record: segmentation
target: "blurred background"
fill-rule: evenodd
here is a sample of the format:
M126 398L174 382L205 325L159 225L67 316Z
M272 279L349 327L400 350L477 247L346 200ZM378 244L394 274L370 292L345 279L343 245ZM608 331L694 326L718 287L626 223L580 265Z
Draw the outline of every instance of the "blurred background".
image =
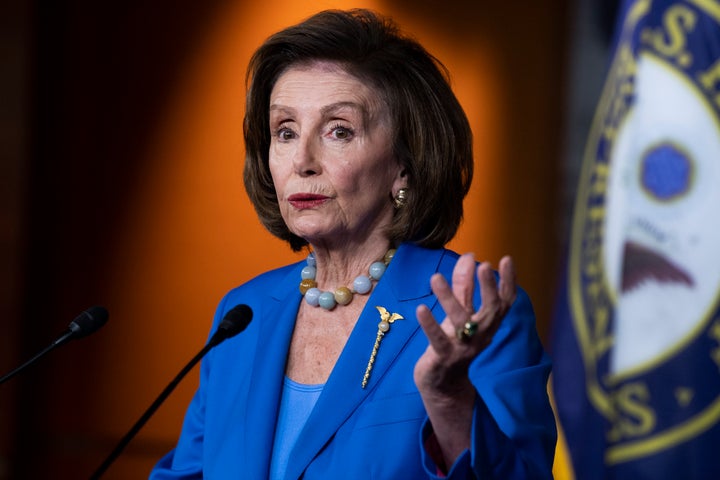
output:
M461 231L450 247L496 263L505 252L515 256L520 281L535 303L541 337L549 348L550 323L582 149L603 80L614 1L570 0L492 2L487 0L275 1L171 0L100 2L85 0L6 0L0 8L1 61L0 90L0 265L0 375L11 370L48 345L83 309L100 304L110 310L110 323L92 337L68 344L0 387L0 479L87 478L178 371L203 346L217 302L227 290L265 270L302 258L264 231L244 193L242 128L245 66L253 50L269 35L324 8L370 7L391 16L449 68L456 93L467 112L475 134L476 174ZM107 479L145 478L153 464L175 444L186 406L197 384L197 369L190 374L107 472Z

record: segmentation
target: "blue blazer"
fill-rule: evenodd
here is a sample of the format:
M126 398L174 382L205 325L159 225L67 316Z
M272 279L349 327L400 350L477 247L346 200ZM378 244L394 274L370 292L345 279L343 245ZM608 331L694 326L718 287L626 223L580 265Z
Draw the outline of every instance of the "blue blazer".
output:
M375 287L289 457L286 479L413 479L436 478L437 469L422 446L431 428L413 377L413 367L429 344L414 315L418 304L428 305L439 322L445 316L429 286L430 275L441 271L449 280L458 255L448 250L430 250L403 243L385 273ZM177 446L157 463L150 479L267 479L289 344L301 296L298 289L302 262L265 273L228 293L217 308L213 330L227 311L239 303L249 304L255 315L247 330L213 349L202 362L200 385L188 409ZM474 412L472 445L452 466L447 478L513 479L550 479L556 438L555 422L545 389L551 365L536 335L534 314L526 293L522 291L494 337L491 345L476 358L469 373L478 393ZM396 321L382 340L367 387L360 386L376 338L379 315L376 305L405 317ZM475 305L480 305L479 292L476 288Z

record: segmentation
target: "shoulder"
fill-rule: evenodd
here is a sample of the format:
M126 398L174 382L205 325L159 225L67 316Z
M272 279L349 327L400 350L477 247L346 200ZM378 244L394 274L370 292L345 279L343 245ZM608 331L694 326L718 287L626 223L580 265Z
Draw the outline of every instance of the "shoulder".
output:
M403 243L398 248L392 263L400 263L404 269L430 269L444 274L448 272L451 273L456 262L459 257L459 254L451 250L444 248L432 249L423 247L410 243Z
M256 276L230 291L229 293L236 291L240 291L250 289L264 289L271 285L276 285L288 281L290 276L297 270L302 269L306 264L305 260L298 262L273 269L262 273Z
M243 284L235 288L235 290L242 289L262 288L287 281L288 277L293 274L296 270L301 269L307 264L304 260L298 262L273 269L262 273L249 280Z
M297 291L300 277L300 271L306 264L304 260L261 273L248 281L228 291L221 300L218 306L216 314L216 323L229 310L235 306L242 303L249 305L255 311L265 304L272 298L276 299L285 297L292 291Z

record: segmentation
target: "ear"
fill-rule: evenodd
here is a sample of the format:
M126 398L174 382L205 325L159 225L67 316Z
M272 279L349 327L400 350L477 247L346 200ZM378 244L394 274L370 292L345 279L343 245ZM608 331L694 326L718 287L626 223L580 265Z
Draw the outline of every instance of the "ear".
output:
M408 188L408 179L407 172L405 168L401 167L398 172L393 183L392 192L393 199L397 194L398 190L402 188Z

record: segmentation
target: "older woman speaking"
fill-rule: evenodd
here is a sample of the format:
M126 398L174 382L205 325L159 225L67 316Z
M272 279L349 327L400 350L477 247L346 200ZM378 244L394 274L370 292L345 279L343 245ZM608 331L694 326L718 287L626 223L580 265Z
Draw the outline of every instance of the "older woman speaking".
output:
M152 479L411 479L434 478L527 479L550 478L556 434L553 414L545 390L551 365L536 335L534 314L527 295L515 285L512 259L502 258L496 275L488 263L477 264L471 253L460 256L443 247L455 234L462 217L462 203L471 182L473 166L471 132L464 113L450 87L444 67L417 42L402 34L391 21L366 10L324 11L269 38L255 53L248 68L248 89L244 133L246 145L245 186L262 222L271 233L287 241L293 250L308 249L308 260L267 272L228 293L216 310L215 328L226 312L241 302L253 308L255 320L245 332L212 350L202 364L200 386L188 409L178 446L157 463Z

